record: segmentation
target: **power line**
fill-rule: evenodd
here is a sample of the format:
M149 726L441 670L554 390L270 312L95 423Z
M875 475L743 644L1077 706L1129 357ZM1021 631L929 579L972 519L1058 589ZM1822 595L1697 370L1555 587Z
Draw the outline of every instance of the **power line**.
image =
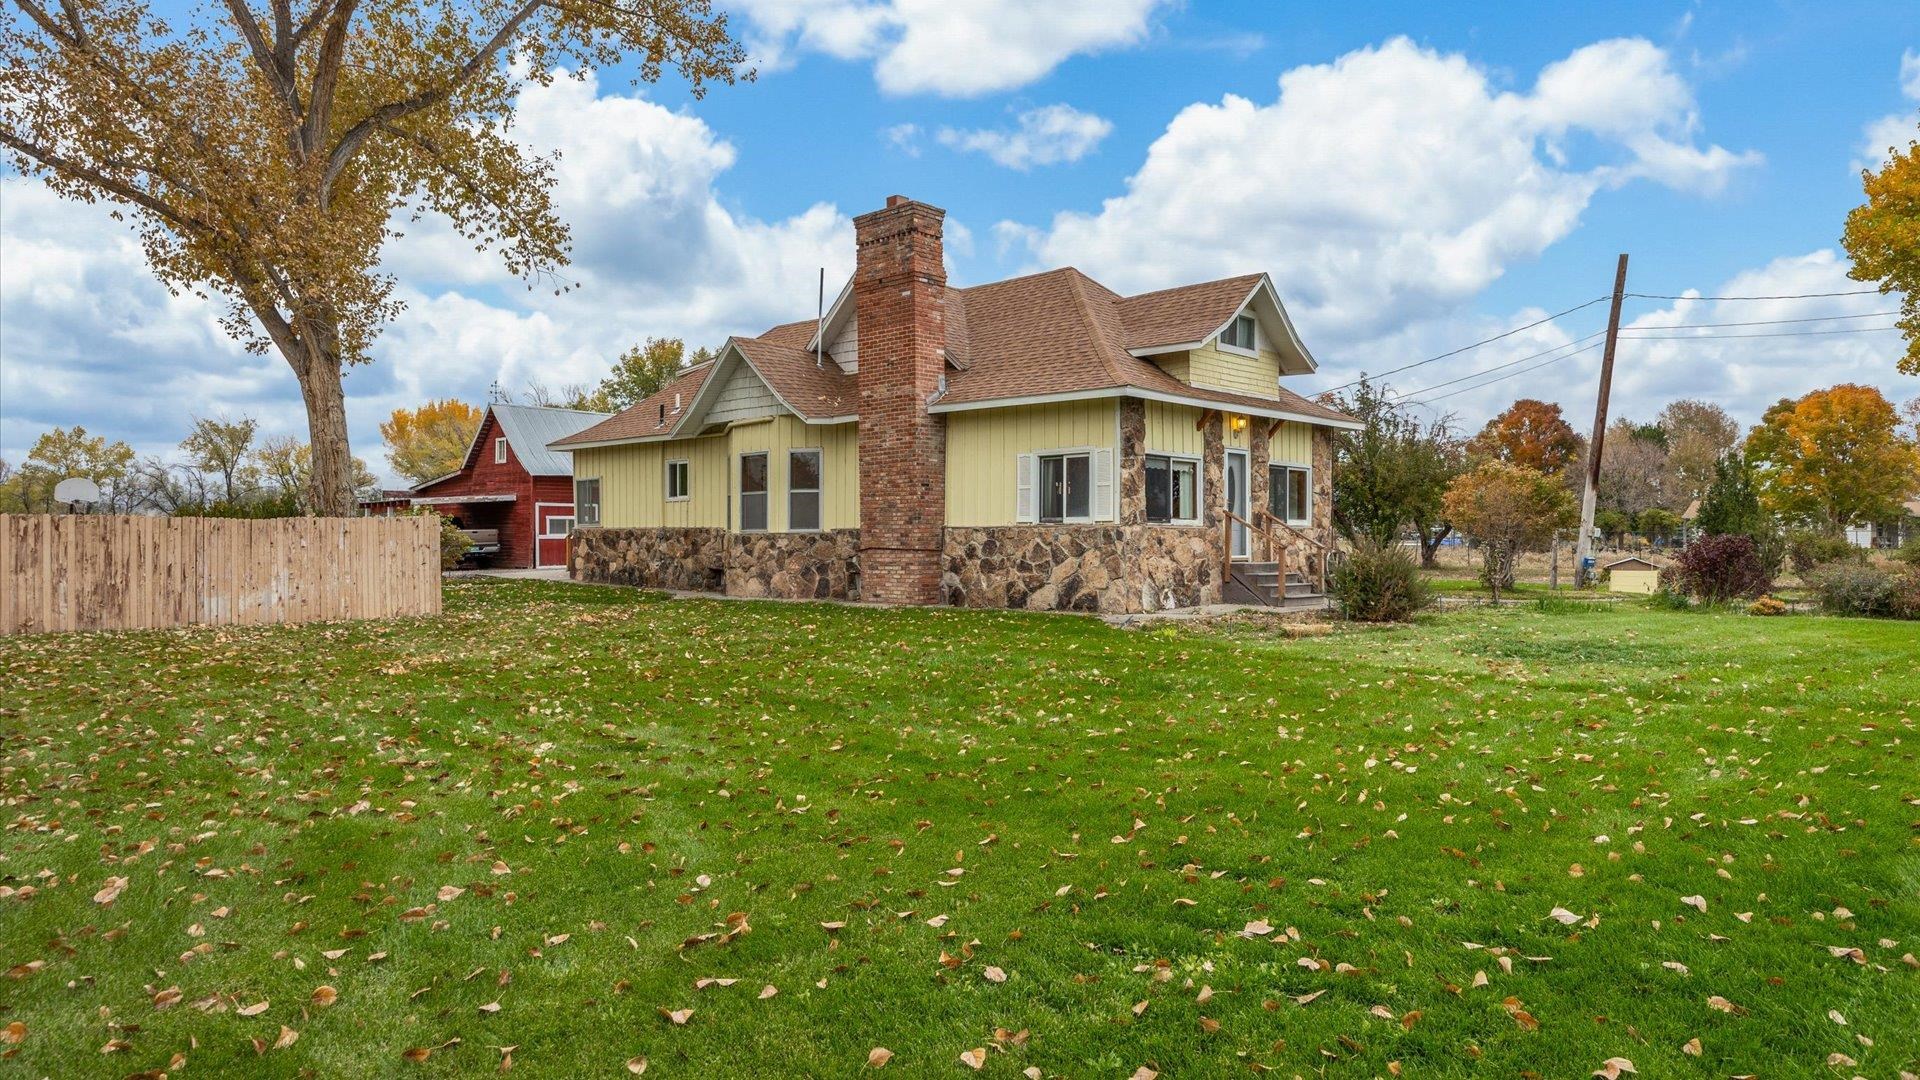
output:
M1687 329L1701 327L1733 327L1852 320L1899 315L1898 310L1872 313L1765 320L1712 323L1685 323L1643 327L1622 328L1627 331L1644 330Z
M1397 399L1407 399L1416 397L1447 386L1509 368L1594 339L1602 336L1607 332L1603 329L1584 337L1492 367L1478 371L1444 382L1434 384L1415 391L1394 394Z
M1753 301L1819 298L1860 295L1882 292L1877 288L1858 290L1796 294L1733 296L1698 296L1671 294L1626 293L1626 297L1660 300Z
M1831 329L1824 330L1788 331L1730 334L1703 334L1699 335L1630 333L1623 330L1623 336L1629 336L1636 340L1683 340L1687 341L1806 336L1814 336L1892 331L1902 329L1897 326Z
M1405 402L1412 405L1426 405L1454 396L1496 384L1507 379L1545 368L1576 356L1602 347L1605 342L1595 342L1578 350L1550 359L1538 364L1509 373L1476 385L1463 388L1423 400Z
M1483 340L1416 362L1370 376L1362 377L1376 379L1408 370L1454 356L1558 319L1593 305L1610 299L1609 295L1603 295L1565 310ZM1330 394L1356 385L1363 380L1358 379L1324 390L1318 394Z

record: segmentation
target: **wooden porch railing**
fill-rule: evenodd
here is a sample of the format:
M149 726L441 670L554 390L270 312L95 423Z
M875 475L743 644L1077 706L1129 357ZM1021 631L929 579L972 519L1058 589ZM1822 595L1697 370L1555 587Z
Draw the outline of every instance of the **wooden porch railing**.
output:
M1259 537L1264 547L1267 562L1276 564L1283 594L1287 575L1288 547L1273 531L1230 511L1223 511L1222 552L1222 585L1230 578L1233 559L1232 526L1237 522L1249 531L1249 556L1253 554L1252 537ZM1329 545L1288 524L1267 510L1256 511L1258 516L1306 542L1314 549L1302 570L1316 586L1317 591L1325 593Z

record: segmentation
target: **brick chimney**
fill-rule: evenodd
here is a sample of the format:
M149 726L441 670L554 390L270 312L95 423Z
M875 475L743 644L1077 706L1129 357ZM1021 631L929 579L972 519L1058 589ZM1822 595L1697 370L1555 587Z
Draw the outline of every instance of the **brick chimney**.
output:
M883 208L855 218L857 253L854 287L858 350L861 593L864 599L886 603L939 604L944 530L945 418L927 412L945 371L944 272L942 233L944 210L894 194Z

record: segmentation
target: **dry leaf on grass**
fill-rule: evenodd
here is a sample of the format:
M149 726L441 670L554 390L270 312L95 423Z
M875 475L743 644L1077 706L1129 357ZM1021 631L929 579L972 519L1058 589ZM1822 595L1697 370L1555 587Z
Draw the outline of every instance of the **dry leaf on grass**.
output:
M885 1066L894 1055L892 1051L883 1047L875 1047L868 1052L867 1065L872 1068L880 1068Z
M330 985L322 985L314 990L310 998L310 1003L317 1007L324 1008L332 1005L338 1000L338 991Z
M983 971L984 978L993 983L1004 983L1007 979L1006 973L1000 968L996 966L987 966Z
M960 1061L974 1070L980 1070L985 1066L987 1050L983 1047L966 1050L960 1054Z
M104 886L94 894L93 900L96 904L107 905L113 903L121 894L129 884L129 879L124 876L113 876L108 878Z
M1599 1069L1595 1070L1592 1075L1607 1080L1616 1080L1623 1074L1638 1074L1631 1060L1621 1057L1612 1057L1605 1060Z
M648 1059L643 1055L637 1055L628 1059L625 1064L626 1069L632 1074L637 1075L644 1074L648 1067Z

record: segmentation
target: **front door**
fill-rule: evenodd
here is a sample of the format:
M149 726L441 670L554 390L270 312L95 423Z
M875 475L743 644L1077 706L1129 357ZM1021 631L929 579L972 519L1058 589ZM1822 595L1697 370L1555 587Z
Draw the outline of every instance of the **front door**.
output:
M1248 453L1242 450L1226 450L1225 455L1225 484L1226 508L1243 520L1249 518ZM1231 557L1235 559L1246 559L1249 555L1249 537L1245 526L1236 520L1230 520Z
M561 567L566 565L567 541L574 525L574 508L572 503L537 503L535 509L534 535L535 568Z

